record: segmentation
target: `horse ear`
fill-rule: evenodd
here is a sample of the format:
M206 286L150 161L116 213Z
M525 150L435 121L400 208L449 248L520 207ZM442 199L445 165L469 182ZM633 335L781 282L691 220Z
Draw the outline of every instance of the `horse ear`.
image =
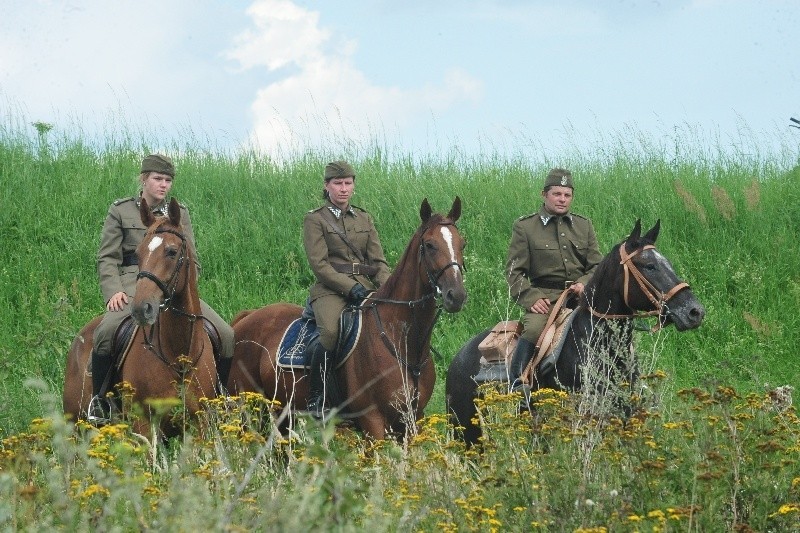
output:
M155 220L155 218L150 209L146 201L142 196L140 204L140 216L141 220L145 227L150 227Z
M634 227L630 235L627 240L628 241L634 243L640 241L641 231L641 219L637 219Z
M168 211L169 215L170 222L173 226L180 227L181 212L180 205L176 199L172 197L170 202Z
M659 234L660 228L660 219L658 219L654 226L645 234L644 239L645 239L654 244Z
M428 198L424 198L420 210L420 216L423 223L427 222L430 217L432 213L432 209L427 199Z
M446 217L451 220L455 223L459 218L461 214L461 201L459 196L456 196L450 211Z

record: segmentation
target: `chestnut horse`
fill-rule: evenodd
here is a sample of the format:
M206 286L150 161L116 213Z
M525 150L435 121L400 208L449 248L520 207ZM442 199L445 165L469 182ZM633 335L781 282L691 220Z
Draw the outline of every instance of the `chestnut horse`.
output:
M212 346L203 326L197 283L197 271L194 248L184 234L180 222L181 209L174 197L170 202L167 217L154 217L144 199L141 200L140 213L143 222L148 229L136 252L140 269L137 279L135 295L131 303L131 314L137 325L128 349L116 371L119 381L129 383L133 389L133 402L142 408L144 415L134 421L133 430L146 436L151 424L152 409L148 401L160 399L179 399L182 413L174 420L167 416L160 423L161 436L168 437L181 434L185 428L185 420L200 410L200 397L214 397L217 375ZM88 403L92 396L92 383L90 367L93 334L102 317L96 317L81 330L72 343L67 359L63 401L65 414L75 419L86 419Z
M333 374L344 401L340 407L343 415L354 419L361 430L372 439L385 439L388 433L403 439L409 426L421 417L433 391L436 371L431 357L430 338L440 310L436 297L441 295L441 307L448 312L459 312L465 302L463 249L465 244L455 225L461 213L461 201L457 196L448 215L433 214L427 199L423 200L420 211L422 223L413 236L398 264L385 284L362 303L362 331L348 359ZM275 363L282 334L292 322L300 317L303 309L295 304L277 303L251 311L243 311L232 322L237 342L228 387L232 393L252 391L261 393L299 411L307 407L308 387L307 368L284 368Z
M608 379L633 383L638 377L638 367L635 358L631 361L633 334L633 318L649 314L658 317L657 329L673 322L679 332L700 327L706 311L687 284L679 279L668 259L657 250L654 244L660 230L660 220L642 237L640 220L637 220L629 238L614 247L598 266L586 286L574 314L572 325L566 335L561 352L554 364L553 370L542 372L543 364L536 369L532 390L544 388L580 390L591 366L603 366L588 374L594 387L600 389L609 386L595 380L595 376L612 376ZM471 338L456 355L449 366L446 379L446 399L453 424L464 428L463 437L468 444L475 444L481 435L481 428L472 421L476 411L475 400L479 392L475 378L481 367L479 345L491 330L486 330Z

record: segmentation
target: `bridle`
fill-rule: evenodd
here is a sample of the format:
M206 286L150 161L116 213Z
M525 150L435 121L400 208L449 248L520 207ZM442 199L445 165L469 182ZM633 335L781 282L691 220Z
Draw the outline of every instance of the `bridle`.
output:
M425 261L426 272L430 284L438 296L441 294L441 290L438 284L440 277L444 274L446 270L452 267L457 268L460 273L466 272L466 268L464 264L456 261L452 261L441 267L438 271L434 272L429 259L425 252L425 242L423 239L419 247L419 258L420 262ZM452 226L457 229L457 228L453 222L446 220L439 224L441 226Z
M137 281L142 278L147 278L156 284L162 292L165 298L160 306L160 310L171 309L171 303L176 291L178 275L186 259L187 246L186 237L181 233L175 230L167 228L157 228L153 234L169 233L174 235L181 239L181 246L178 259L175 268L167 282L165 283L150 271L140 270L137 276Z
M421 265L424 261L425 267L426 275L433 292L427 293L420 298L415 300L402 300L379 298L368 296L367 300L377 303L387 303L401 305L406 305L412 308L416 307L437 296L441 296L441 290L438 283L440 278L449 268L454 267L458 269L462 274L467 271L465 264L454 261L448 263L437 270L431 265L430 260L425 253L425 242L422 238L419 247L418 260ZM446 220L438 224L440 226L452 226L457 229L454 223L448 220ZM365 308L370 304L360 306Z
M185 235L173 229L159 227L152 233L156 234L167 233L177 236L181 241L181 246L175 268L166 283L150 271L142 270L137 274L137 280L145 278L155 283L159 288L164 296L164 300L159 307L159 313L168 310L187 317L191 324L192 331L189 336L193 337L194 325L198 319L202 319L203 315L190 313L173 306L172 302L177 289L177 281L181 270L184 266L188 266L187 260L187 240ZM156 349L153 343L153 336L155 327L151 327L149 334L144 333L144 344L150 350L168 367L181 376L185 373L175 368L173 364L164 356L160 349ZM202 347L198 352L198 360L202 353ZM191 363L192 368L196 366L196 360ZM190 346L187 355L192 351Z
M620 262L624 270L624 277L623 300L626 306L634 312L627 314L607 314L596 311L590 304L588 307L591 313L598 318L631 318L651 316L661 316L669 300L682 290L690 287L686 282L679 282L664 294L650 282L645 277L632 261L635 256L648 249L656 249L654 245L646 245L629 254L625 249L625 243L619 246L620 256ZM632 276L643 293L653 305L654 309L650 311L633 311L629 303L629 289ZM663 326L660 319L658 324L653 327L652 331L656 331Z

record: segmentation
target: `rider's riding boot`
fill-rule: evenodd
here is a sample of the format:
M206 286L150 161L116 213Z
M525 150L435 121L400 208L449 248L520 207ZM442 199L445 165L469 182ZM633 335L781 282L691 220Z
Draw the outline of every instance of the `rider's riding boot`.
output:
M317 338L308 348L311 352L310 357L309 382L309 393L307 405L307 410L314 418L323 419L329 414L328 410L324 408L325 400L325 375L327 363L327 351Z
M522 391L523 383L521 377L525 369L533 356L535 349L535 344L524 338L520 337L511 361L509 372L510 387L512 391Z
M233 358L220 357L220 358L216 360L218 379L216 387L219 396L223 396L227 394L228 381L232 364Z
M108 424L110 421L111 408L109 400L105 397L106 391L102 390L112 366L112 358L110 354L101 354L93 350L91 355L93 394L87 409L87 421L93 425L99 427Z

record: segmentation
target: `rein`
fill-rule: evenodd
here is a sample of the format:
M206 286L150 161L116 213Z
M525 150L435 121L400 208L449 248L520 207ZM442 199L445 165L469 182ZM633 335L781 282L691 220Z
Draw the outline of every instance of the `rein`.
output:
M667 302L679 292L684 289L689 288L688 284L681 281L664 294L648 281L632 261L635 256L644 250L655 249L654 244L646 245L630 254L625 251L624 242L620 247L620 262L624 270L623 300L626 306L631 309L628 298L631 275L642 291L655 308L650 311L634 311L628 314L605 314L595 310L590 304L588 308L592 315L604 319L612 319L635 318L651 316L660 316L663 312ZM656 332L663 326L660 320L650 331Z

